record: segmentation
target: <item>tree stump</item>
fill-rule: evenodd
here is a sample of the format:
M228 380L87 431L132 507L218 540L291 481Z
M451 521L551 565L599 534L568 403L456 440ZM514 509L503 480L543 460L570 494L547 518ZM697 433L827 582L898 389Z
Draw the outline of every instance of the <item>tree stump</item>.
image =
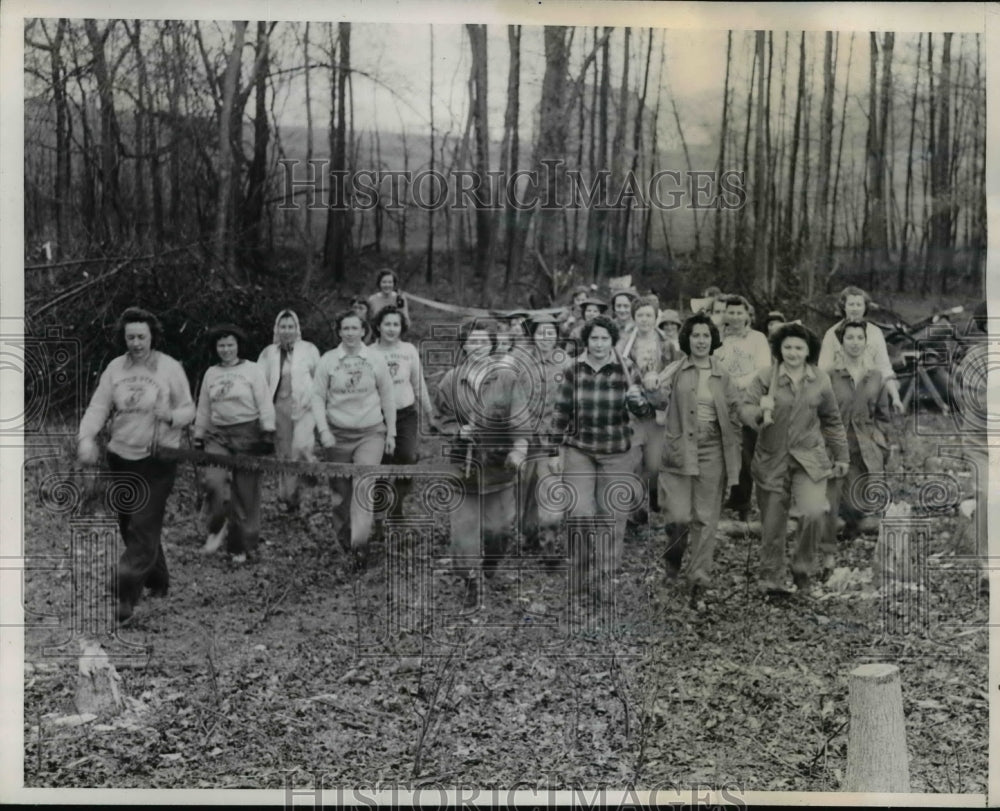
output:
M910 792L908 759L899 672L895 665L883 664L865 664L851 671L849 680L850 725L847 769L844 790L852 792Z
M80 644L82 651L79 661L79 671L75 704L79 714L91 713L99 717L109 717L119 714L124 708L124 699L121 688L121 677L109 659L107 654L98 642L81 639Z

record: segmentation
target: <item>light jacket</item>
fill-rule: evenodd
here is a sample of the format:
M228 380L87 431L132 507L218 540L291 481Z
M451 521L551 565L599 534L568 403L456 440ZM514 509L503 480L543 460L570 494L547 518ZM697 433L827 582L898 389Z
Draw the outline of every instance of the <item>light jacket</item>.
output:
M343 343L323 355L318 365L314 378L312 398L312 412L320 435L329 428L359 431L376 428L384 424L388 437L396 437L396 411L392 380L384 358L369 346L361 345L356 355L347 355Z
M173 358L154 349L144 363L135 363L127 353L113 359L101 375L98 387L80 423L78 438L92 439L101 431L110 414L111 424L108 450L125 459L134 460L146 458L154 441L165 447L178 447L183 428L194 419L195 409L186 375L180 363ZM152 412L159 402L171 409L170 421L157 420Z
M759 331L745 327L735 332L725 332L722 338L722 345L714 354L737 388L745 391L749 386L755 373L763 369L770 369L771 361L771 349L766 336Z
M859 382L855 384L852 374L841 364L830 373L831 382L845 428L852 461L864 463L859 467L870 473L883 472L889 445L889 438L891 431L887 393L881 373L874 369L867 369Z
M699 471L697 436L698 423L697 410L697 391L700 371L689 357L684 357L677 365L661 374L659 392L648 397L656 408L665 409L664 442L661 463L661 470L684 475L697 475ZM741 426L739 418L742 398L729 376L723 370L714 355L710 360L711 368L708 386L713 396L720 429L728 486L732 487L738 483L741 464Z
M885 381L895 377L895 375L882 330L872 322L866 321L866 344L864 358L869 367L878 370ZM837 366L843 364L843 349L836 335L836 330L845 322L842 318L824 334L817 366L828 373Z
M772 425L760 427L751 472L759 487L767 491L781 492L785 490L785 481L789 460L794 458L814 481L822 481L832 473L830 453L836 462L849 462L849 452L844 426L828 374L811 365L806 366L797 392L793 391L791 381L782 364L778 368L775 388L770 393L775 402ZM758 428L757 418L763 413L758 402L770 387L771 369L763 369L756 374L748 387L741 412L744 423L753 428Z
M262 350L257 362L263 369L268 386L269 394L273 402L281 377L281 352L278 336L278 322L282 316L293 318L296 328L296 337L289 353L292 396L292 420L299 420L310 411L313 377L320 358L320 353L315 345L302 339L298 316L293 312L283 310L275 321L273 343Z

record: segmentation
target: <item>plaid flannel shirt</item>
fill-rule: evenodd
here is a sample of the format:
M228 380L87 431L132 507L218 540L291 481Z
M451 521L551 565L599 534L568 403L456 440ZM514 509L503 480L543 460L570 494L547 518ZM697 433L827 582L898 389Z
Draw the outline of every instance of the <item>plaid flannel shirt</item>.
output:
M646 400L635 406L626 401L626 392L631 385L640 383L637 373L631 368L626 370L616 352L596 372L587 360L585 353L567 368L555 405L551 440L554 445L564 443L593 454L616 454L630 451L632 431L629 415L630 410L638 416L649 416L654 412Z

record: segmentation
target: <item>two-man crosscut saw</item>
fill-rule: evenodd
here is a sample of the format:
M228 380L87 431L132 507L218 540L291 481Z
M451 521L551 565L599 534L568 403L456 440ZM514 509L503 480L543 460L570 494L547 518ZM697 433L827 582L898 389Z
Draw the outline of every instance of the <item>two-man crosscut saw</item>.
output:
M373 474L385 479L408 478L430 474L455 475L456 466L432 465L365 464L297 461L247 454L218 454L191 449L157 446L153 451L153 457L167 461L189 461L199 465L244 470L322 477L347 477Z

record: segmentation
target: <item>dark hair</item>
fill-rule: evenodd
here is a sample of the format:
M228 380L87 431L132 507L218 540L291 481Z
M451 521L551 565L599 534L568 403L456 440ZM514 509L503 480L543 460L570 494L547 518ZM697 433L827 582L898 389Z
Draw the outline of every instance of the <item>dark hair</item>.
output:
M786 338L793 337L803 340L808 348L807 363L815 365L818 360L820 349L820 342L816 335L804 326L796 323L785 323L777 329L769 339L772 355L780 363L782 359L781 345Z
M695 326L700 324L709 326L711 338L711 345L709 354L713 354L715 350L722 346L722 342L721 337L718 329L708 314L702 313L696 313L687 319L682 326L678 336L678 343L681 350L685 355L690 355L690 338Z
M527 336L533 339L538 329L542 326L548 325L555 328L558 339L560 325L557 321L547 320L538 320L530 319L526 322Z
M371 320L371 329L376 339L381 338L381 324L384 318L389 315L399 315L401 326L400 336L404 336L408 330L409 325L405 314L398 308L391 305L387 305L378 311L378 312Z
M349 306L353 309L358 304L364 305L369 318L372 314L371 311L371 307L366 297L358 295L352 298Z
M774 310L767 313L764 323L765 328L770 325L770 323L775 321L784 322L786 321L786 317L781 311Z
M478 329L486 331L490 338L492 348L491 351L496 350L497 342L498 323L493 319L478 317L470 317L461 322L458 333L459 346L463 349L472 332Z
M128 307L120 316L117 323L116 329L124 345L125 341L124 333L126 325L132 323L146 323L149 329L151 337L150 348L155 350L163 339L163 329L160 320L151 312L139 307Z
M337 315L334 322L335 333L339 339L343 321L349 317L357 318L361 321L363 329L363 339L367 339L371 332L371 326L368 320L362 317L357 313L352 310L346 310Z
M585 323L581 331L581 340L585 349L588 345L590 336L594 327L601 327L607 330L611 338L612 345L617 344L620 336L620 332L618 327L612 320L605 316L600 315Z
M609 305L612 310L614 309L616 299L621 296L625 296L629 300L631 309L632 302L636 300L636 296L624 291L618 291L610 296Z
M849 296L859 296L863 297L865 304L865 311L864 315L867 315L869 307L871 303L871 299L867 293L862 289L856 286L848 286L843 289L839 295L837 305L837 310L840 316L846 317L845 309L846 299Z
M722 293L721 288L715 285L712 285L704 289L702 296L704 298L714 298L723 294Z
M240 356L242 352L246 347L248 343L248 339L246 334L241 328L234 324L228 323L213 326L209 331L208 335L209 349L214 351L219 340L230 336L236 339L237 345L237 355Z
M394 287L394 291L398 291L399 283L397 274L390 268L383 268L378 270L376 276L376 287L379 288L384 277L388 275L393 279Z
M834 332L837 339L840 344L843 344L844 337L848 328L861 328L867 342L867 322L863 320L846 320L836 328Z

